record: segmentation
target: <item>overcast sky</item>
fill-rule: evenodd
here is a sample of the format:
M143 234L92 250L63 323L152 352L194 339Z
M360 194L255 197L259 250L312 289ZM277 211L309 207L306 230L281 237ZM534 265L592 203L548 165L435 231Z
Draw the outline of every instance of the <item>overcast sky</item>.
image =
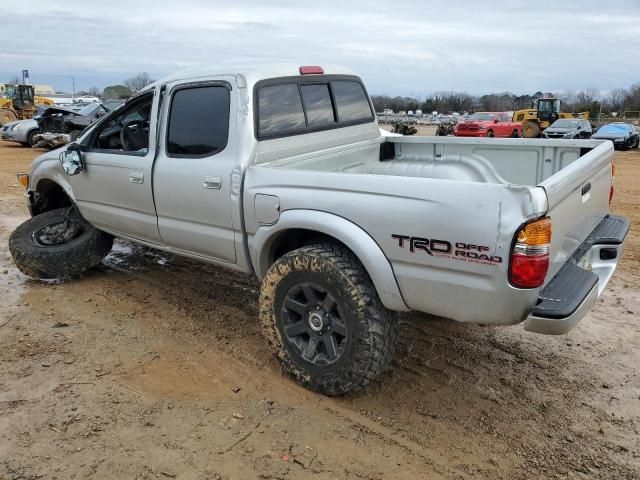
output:
M0 50L0 82L29 68L33 83L49 83L62 90L71 90L71 75L76 78L76 89L119 83L125 78L143 70L157 78L198 62L269 62L294 61L303 64L341 63L353 68L364 78L370 93L423 96L437 91L458 90L475 94L508 90L518 94L594 87L603 91L640 82L640 0L579 0L523 2L465 0L431 1L324 0L320 2L184 0L180 1L112 0L98 2L83 0L10 0L0 3L3 35Z

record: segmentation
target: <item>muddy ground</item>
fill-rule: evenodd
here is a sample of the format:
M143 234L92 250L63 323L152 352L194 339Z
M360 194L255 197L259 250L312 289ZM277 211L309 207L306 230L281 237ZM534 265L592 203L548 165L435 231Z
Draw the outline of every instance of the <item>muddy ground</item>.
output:
M624 261L597 306L570 335L550 337L527 333L519 326L502 328L460 325L439 318L404 316L401 349L391 368L363 392L344 398L325 398L306 391L283 377L267 350L256 321L258 284L255 279L118 241L104 265L75 281L46 282L27 279L14 267L7 249L8 234L28 216L14 173L25 170L37 152L0 141L0 479L299 479L376 479L443 478L532 479L537 478L640 479L640 326L639 227L640 151L618 153L614 211L634 220Z

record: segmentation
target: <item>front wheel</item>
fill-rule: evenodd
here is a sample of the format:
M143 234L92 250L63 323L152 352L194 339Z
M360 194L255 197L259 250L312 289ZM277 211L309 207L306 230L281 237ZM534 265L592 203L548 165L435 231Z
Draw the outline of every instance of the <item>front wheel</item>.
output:
M522 134L524 138L537 138L540 133L540 128L539 124L530 120L528 120L523 123L522 130Z
M493 131L491 130L488 131L486 136L490 138L490 137L494 137L495 136Z
M20 225L10 235L9 248L15 263L21 272L34 278L62 278L76 276L99 264L112 248L113 238L112 236L95 228L83 219L74 206L52 210L39 214Z
M272 265L262 283L260 299L260 317L263 329L271 350L287 375L305 387L326 395L340 395L358 390L374 379L392 357L397 333L396 319L382 304L368 275L360 263L345 246L328 243L306 246L285 254Z

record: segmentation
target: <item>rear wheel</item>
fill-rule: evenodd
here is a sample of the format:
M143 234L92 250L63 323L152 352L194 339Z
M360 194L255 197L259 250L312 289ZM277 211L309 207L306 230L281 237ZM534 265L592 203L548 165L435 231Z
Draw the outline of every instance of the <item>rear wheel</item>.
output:
M28 220L14 230L9 238L9 249L19 270L25 274L37 278L62 278L76 276L99 264L112 248L113 236L96 229L84 220L74 206L46 211Z
M395 318L382 304L368 275L360 263L346 247L328 243L306 246L285 254L272 265L262 283L260 299L260 316L263 330L273 354L289 377L306 387L326 395L339 395L358 390L376 377L393 355L397 329Z
M512 132L511 137L513 138L517 138L519 137L518 132L515 128Z
M524 122L522 130L522 134L524 138L536 138L539 136L540 130L538 123L528 120Z

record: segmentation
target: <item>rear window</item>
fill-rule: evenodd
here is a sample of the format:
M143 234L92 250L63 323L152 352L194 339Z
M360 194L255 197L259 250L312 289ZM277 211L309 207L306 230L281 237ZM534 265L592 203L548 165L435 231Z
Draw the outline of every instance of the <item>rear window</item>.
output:
M288 78L276 80L277 84L258 85L256 89L257 123L257 137L263 139L305 133L372 121L374 117L368 98L360 81L327 76L319 79L308 80L302 77L291 77L289 84Z
M346 122L370 119L372 118L371 108L363 88L360 83L352 81L333 81L332 86L337 107L338 118L340 122Z
M272 136L282 134L286 134L306 127L305 118L297 83L267 86L260 89L258 98L259 120L259 136Z
M230 96L228 88L224 86L208 86L179 89L173 96L169 118L167 146L167 153L171 156L201 157L215 154L223 150L226 146L228 138L229 122Z
M311 127L330 124L335 122L334 114L331 99L329 88L329 84L313 84L309 85L301 85L302 94L307 116L307 124Z

